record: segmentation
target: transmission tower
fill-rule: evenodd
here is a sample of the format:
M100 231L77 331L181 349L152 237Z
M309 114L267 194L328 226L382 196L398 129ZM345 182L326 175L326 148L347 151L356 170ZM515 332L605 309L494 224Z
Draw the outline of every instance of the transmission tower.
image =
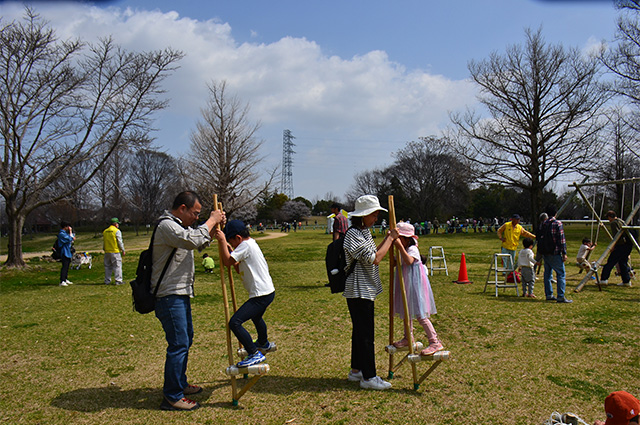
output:
M292 148L296 145L293 142L294 137L289 129L283 131L283 147L282 170L282 186L281 190L283 194L287 195L289 199L293 199L294 190L293 192L292 163L293 163L292 156L295 153Z

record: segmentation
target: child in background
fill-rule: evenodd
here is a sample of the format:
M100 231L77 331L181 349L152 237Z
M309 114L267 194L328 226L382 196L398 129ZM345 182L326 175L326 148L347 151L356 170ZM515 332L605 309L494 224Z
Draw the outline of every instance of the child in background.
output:
M241 220L231 220L226 224L224 231L216 230L215 235L221 249L221 263L226 267L234 266L242 277L244 287L249 294L249 298L235 313L230 319L229 326L231 330L249 354L246 358L236 364L239 368L246 367L263 362L266 358L260 351L268 351L274 346L268 341L267 328L263 316L267 308L273 301L275 294L275 290L267 263L260 248L254 239L249 237L249 231ZM257 340L254 342L250 334L241 324L251 319L256 327L257 335ZM234 250L229 253L227 242Z
M205 272L213 273L213 268L214 270L215 264L213 258L209 256L209 255L205 253L202 257L203 259L202 264L204 268Z
M427 335L429 346L419 353L423 356L433 355L444 348L429 318L431 314L437 314L433 295L429 280L419 254L417 238L414 227L407 223L397 223L397 229L400 236L394 243L400 253L401 267L410 318L415 316ZM397 315L404 319L404 310L399 279L400 268L396 269L394 300L394 310ZM409 346L409 336L405 334L403 339L396 341L393 345L398 348Z
M589 253L594 249L597 244L591 242L590 238L583 238L582 243L579 249L576 260L577 264L581 269L589 272L592 268L588 260Z
M518 265L522 278L522 296L524 297L537 298L533 293L535 279L535 272L534 270L536 263L534 254L531 248L533 247L533 239L529 238L523 238L523 244L524 248L518 253Z
M640 409L640 401L631 394L625 391L615 391L605 398L605 412L607 417L606 421L596 420L593 425L640 425L640 419L639 413Z

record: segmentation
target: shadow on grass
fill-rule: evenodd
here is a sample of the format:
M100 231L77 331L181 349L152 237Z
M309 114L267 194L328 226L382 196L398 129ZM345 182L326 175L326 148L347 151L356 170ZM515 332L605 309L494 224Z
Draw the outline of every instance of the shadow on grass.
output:
M52 400L51 405L65 410L83 412L97 412L112 408L126 408L142 410L158 410L162 399L162 390L158 388L145 388L122 391L119 386L104 386L106 387L83 388L61 394ZM329 378L296 377L265 375L248 391L252 393L267 393L275 395L290 395L296 393L327 392L338 391L363 391L356 382L349 382L345 379ZM232 405L231 401L230 380L224 380L208 385L203 385L203 393L190 397L200 402L202 406L232 409L238 409L243 407ZM413 383L396 381L390 391L410 395L421 396L421 392L411 390ZM207 402L214 391L225 387L229 389L229 401L219 400ZM241 378L237 380L239 390L247 383L247 379Z
M250 391L257 393L268 393L276 395L290 395L294 393L326 392L339 391L364 391L360 387L358 382L350 382L345 379L339 378L326 378L300 377L265 375ZM417 391L412 390L413 382L395 381L391 380L394 386L386 391L420 395ZM239 384L243 385L246 380L239 380Z
M61 394L52 400L51 405L55 407L67 410L83 412L96 412L111 408L126 408L146 410L158 410L162 399L162 389L158 388L146 388L123 391L117 386L104 386L106 387L84 388L78 389ZM199 399L205 399L211 396L212 392L217 389L228 385L228 381L221 381L212 386L203 387L203 392L194 398Z
M579 398L585 401L598 400L604 399L609 393L609 391L599 385L571 377L548 375L547 379L558 386L572 390L572 396Z

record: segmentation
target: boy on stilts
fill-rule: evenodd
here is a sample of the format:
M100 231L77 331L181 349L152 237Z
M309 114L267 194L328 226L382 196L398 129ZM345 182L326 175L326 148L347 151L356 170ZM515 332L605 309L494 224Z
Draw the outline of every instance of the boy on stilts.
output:
M255 240L249 236L249 231L241 220L231 220L225 225L224 232L217 229L214 235L220 246L221 263L226 267L234 266L242 277L243 284L249 295L249 299L234 313L229 322L229 327L247 352L249 356L237 363L237 367L242 368L258 364L264 361L266 357L260 350L265 352L269 351L273 344L268 341L267 326L263 318L264 313L275 297L275 290L267 263L261 250ZM254 342L250 334L242 325L248 320L252 320L256 328L258 339ZM234 249L231 253L227 248L227 243Z

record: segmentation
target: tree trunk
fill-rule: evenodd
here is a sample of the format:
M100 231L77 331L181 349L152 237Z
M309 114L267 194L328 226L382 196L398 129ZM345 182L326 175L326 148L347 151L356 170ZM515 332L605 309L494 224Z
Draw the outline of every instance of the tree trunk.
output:
M539 220L539 216L543 211L542 200L543 202L543 191L542 187L538 185L534 185L530 193L531 207L531 212L532 216L531 219L533 227L532 232L535 234L540 224Z
M7 201L6 211L8 218L9 225L8 244L8 257L5 266L22 268L26 265L23 258L22 249L22 232L25 220L25 217L19 213L15 212L13 201Z

